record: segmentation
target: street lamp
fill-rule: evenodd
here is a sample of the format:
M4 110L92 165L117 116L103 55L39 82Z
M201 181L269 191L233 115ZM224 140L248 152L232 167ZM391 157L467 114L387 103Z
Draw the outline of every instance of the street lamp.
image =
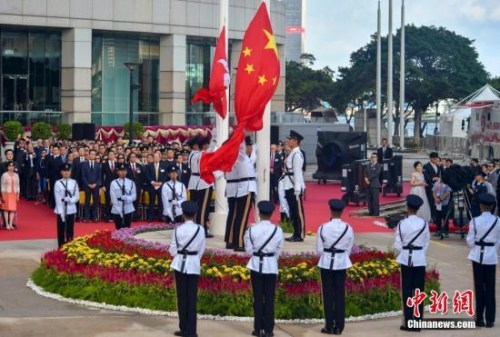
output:
M131 146L133 142L133 96L134 90L138 89L140 86L139 84L133 83L133 73L135 69L139 66L139 63L131 62L126 62L124 63L127 68L128 68L130 76L130 81L129 79L130 87L130 96L129 117L129 146Z
M16 74L12 75L8 75L8 78L13 80L14 84L13 89L13 93L14 99L13 98L14 109L12 110L17 111L17 80L20 79L24 79L22 80L28 79L28 75Z

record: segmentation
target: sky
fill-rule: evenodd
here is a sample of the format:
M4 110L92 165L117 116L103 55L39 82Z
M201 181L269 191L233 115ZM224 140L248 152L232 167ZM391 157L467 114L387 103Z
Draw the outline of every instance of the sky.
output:
M370 40L371 34L375 33L377 28L377 0L306 0L306 39L305 52L313 54L317 60L314 67L319 68L327 66L336 71L339 66L349 66L350 53L366 45ZM500 0L405 0L405 16L406 24L442 26L470 39L475 40L474 45L479 54L479 60L493 77L500 76ZM388 16L389 0L381 0L381 30L383 36L388 34ZM393 0L393 28L394 34L401 25L401 0Z

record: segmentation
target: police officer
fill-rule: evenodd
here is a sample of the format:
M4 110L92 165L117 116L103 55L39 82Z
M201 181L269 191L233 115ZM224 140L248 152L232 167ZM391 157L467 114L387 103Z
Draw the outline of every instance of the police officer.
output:
M495 197L487 193L483 193L478 196L480 205L481 215L472 220L467 237L467 243L471 250L468 257L472 262L475 292L476 310L476 326L490 328L494 326L496 305L495 299L496 266L498 262L497 250L500 243L500 223L499 218L491 213L492 209L496 202ZM486 323L483 319L486 318Z
M137 192L135 183L131 180L127 178L127 166L124 164L117 164L118 178L112 181L110 185L110 195L112 207L111 212L114 217L115 227L117 230L123 228L130 228L133 214L135 210L134 203L137 197Z
M247 138L241 145L239 154L236 162L231 171L226 177L227 184L226 187L226 193L228 200L229 210L225 236L227 246L237 251L245 252L244 243L244 234L247 227L248 219L257 189L255 170L250 157L246 154L245 149L248 144Z
M401 269L401 285L404 319L404 324L400 326L400 330L413 331L419 331L419 329L408 327L408 320L421 320L423 316L423 302L419 304L420 317L413 317L413 308L407 305L407 298L414 297L416 288L424 292L426 257L426 252L428 247L430 236L427 222L415 214L423 203L423 199L416 195L408 195L406 199L408 217L400 222L397 226L394 247L399 252L397 259Z
M293 224L294 230L293 236L288 238L285 240L292 242L299 242L303 241L305 234L305 220L303 204L303 195L305 188L303 173L302 169L304 162L304 158L299 146L303 138L304 137L292 129L288 138L288 146L292 149L285 162L283 175L281 179L283 182L283 187L290 214L290 218Z
M214 236L208 232L209 207L212 198L213 190L213 184L209 184L199 177L198 182L196 185L196 191L197 195L196 199L198 204L198 210L196 217L196 222L203 226L205 230L205 238L211 238ZM205 137L199 140L198 142L200 150L197 165L192 168L197 170L199 174L200 171L200 164L203 153L210 150L208 149L209 145L213 145L213 143L211 144L208 138Z
M274 310L275 288L278 271L278 265L277 261L283 246L283 233L281 228L270 222L274 208L274 204L269 201L260 201L257 205L261 221L249 228L245 234L245 246L246 252L252 255L246 267L251 270L251 280L253 292L254 324L254 329L251 334L255 336L266 337L273 336L274 320Z
M321 333L340 335L344 329L345 317L345 292L346 270L352 266L349 256L354 242L354 235L351 226L339 219L345 206L345 202L337 199L330 199L329 204L331 212L331 221L320 226L317 233L317 253L321 256L318 265L320 269L323 303L325 319L325 327L321 329Z
M179 330L173 334L179 336L193 337L197 336L196 329L196 308L199 274L200 276L200 263L205 247L205 237L204 229L199 225L194 222L195 213L199 210L196 203L191 201L186 201L181 204L183 215L185 222L175 230L173 234L169 251L173 258L171 266L175 274L175 278L178 308L179 324Z
M62 178L56 181L54 185L54 194L55 206L54 211L57 215L57 226L58 246L60 247L69 241L73 240L75 216L77 209L76 205L79 200L79 190L77 181L70 178L71 174L71 164L65 164L61 167L60 171Z
M178 176L178 166L171 166L169 169L169 180L162 187L163 214L166 218L166 223L178 223L182 222L182 211L181 204L187 200L187 195L186 188L183 183L177 180Z

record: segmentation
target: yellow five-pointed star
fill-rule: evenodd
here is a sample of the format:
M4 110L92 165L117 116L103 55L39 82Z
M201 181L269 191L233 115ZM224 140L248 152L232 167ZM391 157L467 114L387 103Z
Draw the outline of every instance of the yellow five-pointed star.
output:
M245 57L247 57L251 56L251 54L252 50L250 48L246 47L244 47L246 48L242 51Z
M264 29L263 31L268 39L268 42L264 48L265 49L270 49L274 51L276 55L277 58L279 58L276 42L274 35Z
M254 70L254 65L252 64L247 64L245 70L248 74L251 74Z
M258 83L262 85L264 85L267 81L266 77L264 76L266 75L262 75L258 77Z

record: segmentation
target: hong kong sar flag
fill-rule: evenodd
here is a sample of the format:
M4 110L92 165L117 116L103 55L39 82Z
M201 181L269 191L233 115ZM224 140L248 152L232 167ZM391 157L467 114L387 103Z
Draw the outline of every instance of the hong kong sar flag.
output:
M266 104L270 101L277 87L280 75L280 62L276 43L268 13L266 4L262 3L247 29L244 36L236 77L235 98L235 111L238 123L232 136L215 152L203 154L200 164L200 170L201 178L209 183L214 181L213 172L219 170L225 172L230 171L236 161L240 145L245 137L245 131L255 132L263 128L263 116Z
M191 102L203 101L203 103L208 104L212 103L216 112L223 118L225 118L227 114L227 105L226 90L229 86L230 82L230 77L227 59L225 43L225 26L224 26L218 39L215 51L209 85L209 88L202 88L196 92Z

